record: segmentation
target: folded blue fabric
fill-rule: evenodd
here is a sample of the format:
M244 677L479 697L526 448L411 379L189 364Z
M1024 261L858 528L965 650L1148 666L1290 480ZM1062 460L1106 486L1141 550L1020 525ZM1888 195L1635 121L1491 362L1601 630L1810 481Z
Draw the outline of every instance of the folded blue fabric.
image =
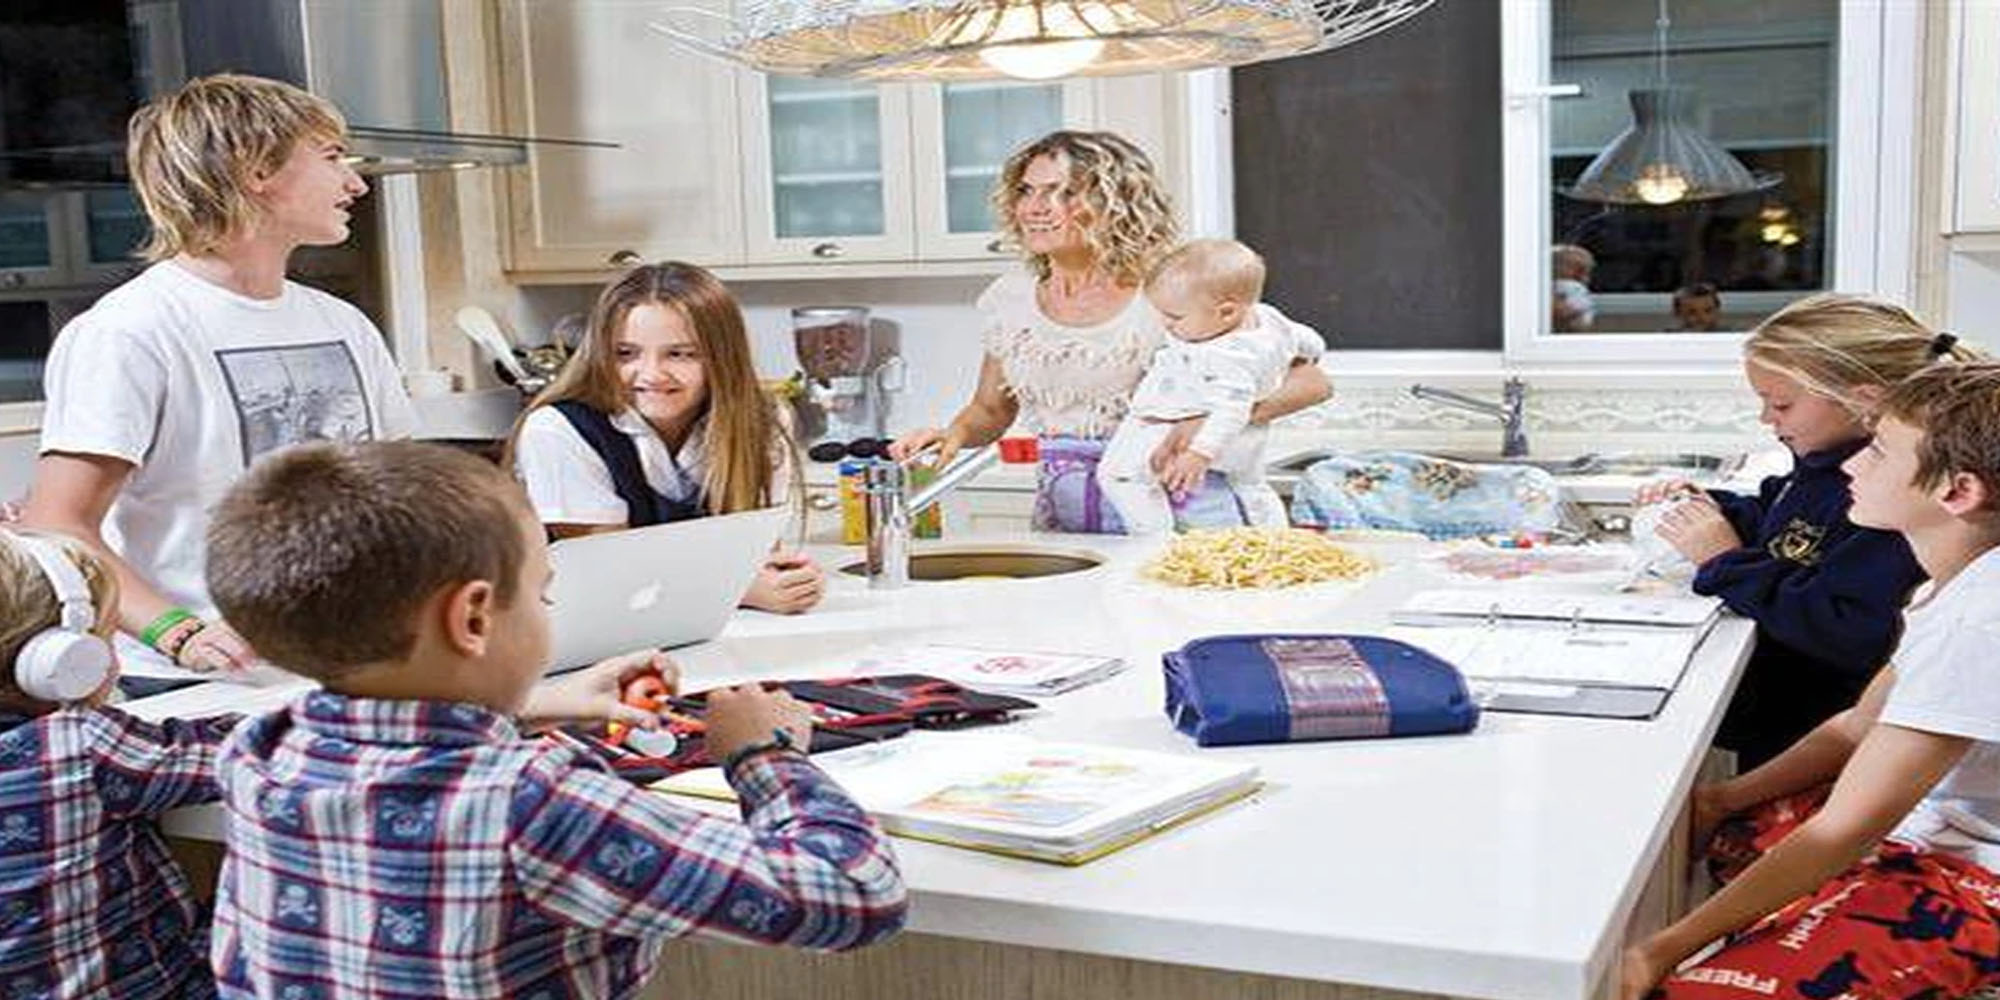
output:
M1480 714L1458 669L1428 652L1403 642L1381 637L1345 635L1231 635L1200 638L1163 655L1167 714L1177 728L1204 746L1469 732Z
M1295 524L1332 529L1372 529L1414 531L1439 540L1497 533L1546 532L1562 525L1559 485L1550 473L1530 466L1466 464L1415 453L1391 451L1362 451L1331 456L1308 467L1294 489L1290 516Z

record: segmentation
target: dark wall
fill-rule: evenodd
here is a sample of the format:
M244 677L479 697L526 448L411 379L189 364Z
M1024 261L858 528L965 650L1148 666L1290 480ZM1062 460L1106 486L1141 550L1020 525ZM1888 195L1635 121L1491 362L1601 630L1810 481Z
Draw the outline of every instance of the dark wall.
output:
M1501 196L1500 4L1489 0L1443 0L1403 24L1346 48L1232 71L1236 229L1241 239L1264 254L1272 272L1265 297L1345 349L1497 349L1501 341Z

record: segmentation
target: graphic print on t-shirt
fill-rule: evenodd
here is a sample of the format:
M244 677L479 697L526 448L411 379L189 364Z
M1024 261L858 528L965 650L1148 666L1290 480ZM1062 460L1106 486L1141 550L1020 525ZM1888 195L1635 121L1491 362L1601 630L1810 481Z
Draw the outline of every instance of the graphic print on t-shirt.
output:
M265 453L294 444L313 441L354 442L375 437L371 413L358 366L348 345L341 340L297 345L219 350L215 353L230 389L238 416L244 463L248 466Z

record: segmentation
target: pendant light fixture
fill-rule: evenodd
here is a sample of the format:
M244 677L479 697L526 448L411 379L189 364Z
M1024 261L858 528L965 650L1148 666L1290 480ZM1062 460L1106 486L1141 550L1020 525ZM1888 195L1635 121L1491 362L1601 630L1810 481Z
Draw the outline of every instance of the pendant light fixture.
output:
M1776 172L1755 172L1696 128L1692 121L1693 91L1669 86L1667 68L1668 0L1660 0L1656 22L1655 87L1629 91L1633 123L1612 140L1563 194L1574 199L1601 203L1660 206L1720 198L1769 188L1783 180Z
M669 8L652 27L689 48L773 74L893 81L904 80L1048 79L1069 76L1103 76L1237 65L1337 48L1393 26L1431 5L1436 0L735 0L727 13L703 8Z

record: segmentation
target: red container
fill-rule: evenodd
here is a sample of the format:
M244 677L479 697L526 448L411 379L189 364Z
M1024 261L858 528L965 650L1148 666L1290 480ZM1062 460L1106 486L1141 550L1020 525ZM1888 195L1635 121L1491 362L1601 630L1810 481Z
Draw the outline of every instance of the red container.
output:
M1033 437L1005 437L998 441L1000 457L1003 462L1013 464L1038 462L1038 440Z

